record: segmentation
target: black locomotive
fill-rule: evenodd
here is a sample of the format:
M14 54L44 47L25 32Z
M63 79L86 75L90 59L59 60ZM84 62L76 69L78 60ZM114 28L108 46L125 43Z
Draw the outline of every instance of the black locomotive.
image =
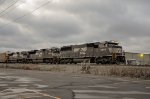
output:
M111 64L116 63L116 64L120 63L124 63L125 61L125 57L124 53L122 49L122 46L119 46L119 43L112 41L107 41L103 42L90 43L78 45L65 46L61 48L60 53L60 58L61 63L76 63L80 62L87 61L91 63L95 63L100 64L98 63L105 64Z

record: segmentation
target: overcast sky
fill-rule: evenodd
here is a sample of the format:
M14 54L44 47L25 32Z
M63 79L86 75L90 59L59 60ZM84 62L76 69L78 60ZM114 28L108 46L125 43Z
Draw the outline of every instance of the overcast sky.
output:
M20 0L13 6L6 10L9 6L13 4L16 0L0 0L0 52L5 51L16 51L36 49L45 48L49 48L55 46L59 47L64 45L85 43L90 42L111 40L115 40L119 41L125 50L126 51L131 52L150 53L150 0L50 0L51 2L37 10L35 10L43 4L47 3L48 0ZM16 18L19 18L24 15L27 15L21 19L15 21ZM35 11L32 13L30 12Z

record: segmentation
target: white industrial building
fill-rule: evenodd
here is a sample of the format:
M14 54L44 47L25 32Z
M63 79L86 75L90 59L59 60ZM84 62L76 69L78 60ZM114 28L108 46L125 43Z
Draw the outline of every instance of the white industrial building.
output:
M126 62L126 64L141 65L150 65L150 54L134 53L130 52L125 52Z

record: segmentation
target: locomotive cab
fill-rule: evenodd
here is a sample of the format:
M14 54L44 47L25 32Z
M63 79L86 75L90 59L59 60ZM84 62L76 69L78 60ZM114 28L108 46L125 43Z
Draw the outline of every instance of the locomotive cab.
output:
M108 49L110 54L114 54L114 53L118 55L122 54L122 46L118 45L120 44L116 42L108 42L105 44Z
M118 42L114 41L106 41L104 42L99 44L99 55L97 59L96 57L96 63L100 63L105 64L116 63L114 64L118 63L116 64L120 63L124 63L125 61L125 57L122 49L122 45L121 47Z
M112 62L115 63L124 63L125 61L125 57L122 49L122 45L121 47L118 42L114 41L110 41L106 43L107 47L108 47L108 51L110 55L111 57L112 55Z

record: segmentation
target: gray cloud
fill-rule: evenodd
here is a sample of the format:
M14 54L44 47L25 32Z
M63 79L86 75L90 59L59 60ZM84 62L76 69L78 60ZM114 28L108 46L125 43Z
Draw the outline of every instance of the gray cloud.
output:
M19 2L9 10L10 12L4 16L0 17L0 51L9 50L26 50L42 48L47 48L55 46L61 46L71 44L75 44L89 42L111 40L118 40L123 46L126 51L136 52L149 53L150 45L148 44L150 41L150 18L149 20L150 15L149 13L150 9L149 4L150 6L150 0L77 0L79 1L73 0L56 0L60 2L57 2L54 0L46 6L45 6L31 14L30 14L23 18L14 22L13 20L18 17L30 12L45 2L45 0L23 0ZM5 2L1 3L0 7L0 11L2 11L12 3L12 1L6 0Z

